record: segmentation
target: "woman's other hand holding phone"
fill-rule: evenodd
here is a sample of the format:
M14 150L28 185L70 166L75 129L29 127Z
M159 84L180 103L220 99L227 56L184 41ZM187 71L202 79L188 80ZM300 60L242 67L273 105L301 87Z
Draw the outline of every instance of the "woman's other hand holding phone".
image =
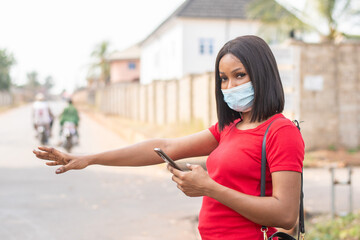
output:
M178 188L186 195L190 197L210 196L209 195L215 183L209 176L207 172L199 165L186 164L187 168L191 171L180 171L174 168L168 164L167 167L169 171L173 174L172 180L176 183Z

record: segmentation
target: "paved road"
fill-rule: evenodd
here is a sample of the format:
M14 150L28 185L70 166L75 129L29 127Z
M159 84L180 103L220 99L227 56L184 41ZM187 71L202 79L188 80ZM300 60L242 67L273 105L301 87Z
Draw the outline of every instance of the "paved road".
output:
M157 239L178 240L182 239L191 240L197 239L197 233L194 224L201 202L201 198L189 198L185 196L176 188L164 166L157 166L137 168L124 168L93 166L81 171L71 171L62 175L54 175L55 168L45 166L43 162L34 158L31 152L38 144L34 137L34 132L31 126L30 115L30 106L23 106L0 115L0 190L0 239L9 240L65 240L100 240L150 240ZM312 212L330 213L330 172L326 169L306 169L304 174L305 200L305 208ZM81 145L73 150L77 153L85 153L102 151L122 146L126 144L121 138L85 115L81 115L80 133L81 137ZM360 209L360 169L356 168L353 175L353 200L355 209ZM347 187L337 187L337 207L338 211L347 210ZM60 113L63 105L54 104L53 108L56 114ZM54 136L59 131L55 122ZM51 144L56 144L57 139L53 138ZM339 178L343 177L340 171Z
M31 152L38 144L34 137L34 132L31 127L30 114L30 106L25 106L0 115L0 190L0 239L9 240L62 240L66 239L73 240L110 240L114 239L137 240L156 240L161 239L178 240L183 239L196 240L197 233L194 227L195 219L201 203L201 198L188 198L177 190L164 166L157 166L137 168L123 168L92 166L82 171L74 171L61 175L54 175L55 168L45 166L43 162L34 158ZM112 148L124 146L125 142L103 126L82 115L80 128L81 140L81 146L73 150L78 153L103 151ZM57 114L62 110L62 106L56 105L52 106ZM54 137L52 145L58 141ZM55 128L54 135L59 131Z
M304 169L304 189L305 201L304 201L306 210L313 213L331 213L331 174L328 168L321 168L317 169ZM349 193L350 189L349 185L335 185L335 214L342 215L349 212ZM352 203L354 211L360 211L360 167L352 168ZM335 169L335 179L344 182L348 180L348 170L344 167L339 169Z

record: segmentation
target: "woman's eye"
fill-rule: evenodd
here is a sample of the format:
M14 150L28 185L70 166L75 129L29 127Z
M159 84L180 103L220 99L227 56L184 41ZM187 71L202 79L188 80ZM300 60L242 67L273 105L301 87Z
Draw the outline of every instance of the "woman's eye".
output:
M242 78L247 75L246 74L246 73L238 73L237 76L238 78Z
M223 77L219 78L221 79L221 82L223 82L227 81L227 78Z

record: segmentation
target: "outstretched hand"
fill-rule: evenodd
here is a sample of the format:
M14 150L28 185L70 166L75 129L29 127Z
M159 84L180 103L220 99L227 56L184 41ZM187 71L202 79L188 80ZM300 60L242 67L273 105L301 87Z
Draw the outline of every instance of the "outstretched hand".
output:
M51 166L64 165L62 166L56 170L56 174L58 174L63 173L69 170L76 169L82 169L88 166L87 160L83 157L75 156L67 154L57 150L58 149L47 147L38 147L39 150L33 150L33 152L36 156L36 157L40 159L47 160L46 165Z

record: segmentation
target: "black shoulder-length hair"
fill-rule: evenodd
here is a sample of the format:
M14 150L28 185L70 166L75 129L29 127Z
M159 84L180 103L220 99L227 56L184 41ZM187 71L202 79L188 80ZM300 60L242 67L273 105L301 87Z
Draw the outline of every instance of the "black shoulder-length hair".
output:
M251 112L250 122L263 121L274 115L274 114L282 112L284 107L284 93L276 61L270 48L264 40L256 36L249 35L238 37L226 43L219 52L216 59L215 72L215 91L217 107L217 112L219 128L220 131L235 120L241 117L241 113L235 111L229 108L227 104L224 100L223 94L221 90L221 79L219 73L219 63L222 57L227 54L231 54L238 58L246 69L254 88L254 101Z

